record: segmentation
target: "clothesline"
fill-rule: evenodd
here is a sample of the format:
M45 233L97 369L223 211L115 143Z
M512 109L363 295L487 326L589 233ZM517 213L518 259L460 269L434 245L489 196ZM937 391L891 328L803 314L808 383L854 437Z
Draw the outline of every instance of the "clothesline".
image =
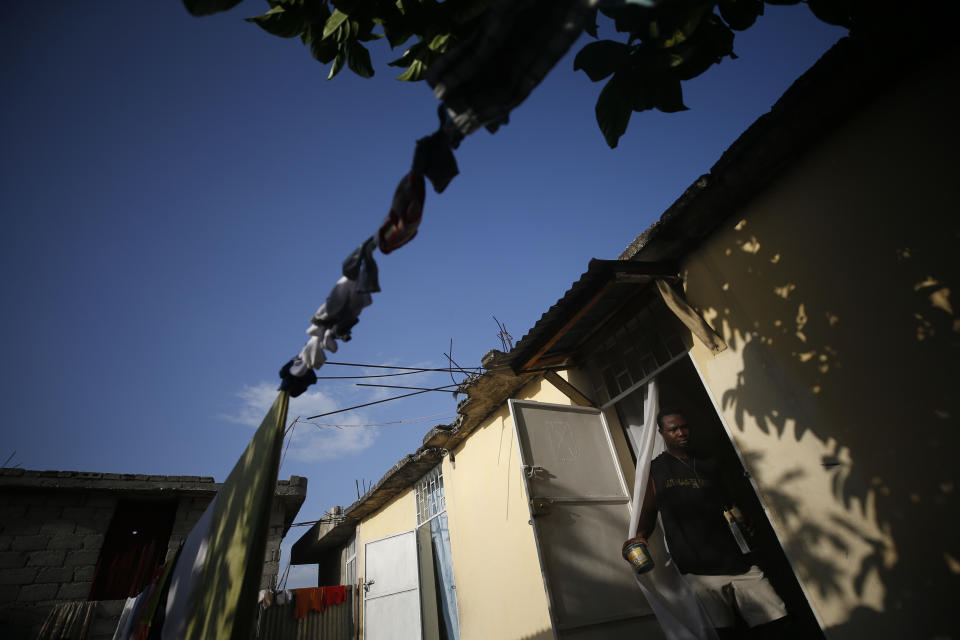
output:
M355 386L369 387L398 389L445 392L450 393L456 393L455 389L451 392L450 387L455 387L459 388L461 385L456 383L436 388L412 387L408 386L390 385L356 383Z
M387 402L394 400L418 395L432 391L443 390L441 389L425 389L427 390L416 391L406 394L391 397L384 399L332 411L307 417L305 420L311 420L317 418L344 412L356 409L374 405Z
M317 376L317 380L355 379L371 379L389 377L412 375L429 372L428 370L419 370L417 371L406 371L397 373L369 375L349 376Z
M455 417L457 415L446 412L419 417L374 423L352 424L328 423L317 423L306 420L300 421L315 426L338 427L367 427L388 426L402 424L413 424Z
M359 364L355 363L344 363L340 362L326 361L326 365L352 366L370 368L397 369L418 372L448 372L452 370L456 372L461 371L481 371L483 367L454 367L436 368L414 367L409 367L389 365Z

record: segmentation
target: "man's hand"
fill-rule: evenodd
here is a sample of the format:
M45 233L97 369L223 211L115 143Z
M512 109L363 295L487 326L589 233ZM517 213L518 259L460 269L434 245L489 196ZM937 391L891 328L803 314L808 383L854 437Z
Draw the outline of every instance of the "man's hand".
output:
M626 559L626 547L636 542L641 542L645 545L647 545L647 540L643 537L638 536L629 539L624 542L622 546L621 552L622 556Z

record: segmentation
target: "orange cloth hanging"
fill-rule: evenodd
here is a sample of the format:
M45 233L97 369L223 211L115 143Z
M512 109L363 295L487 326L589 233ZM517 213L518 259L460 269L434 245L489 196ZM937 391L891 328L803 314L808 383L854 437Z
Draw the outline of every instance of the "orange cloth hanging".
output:
M320 587L316 588L300 588L294 590L295 599L293 615L294 619L304 619L311 610L322 612L325 608L323 597L324 588Z
M346 589L345 585L295 589L295 601L293 615L295 619L304 619L310 611L324 612L328 606L338 605L346 601Z

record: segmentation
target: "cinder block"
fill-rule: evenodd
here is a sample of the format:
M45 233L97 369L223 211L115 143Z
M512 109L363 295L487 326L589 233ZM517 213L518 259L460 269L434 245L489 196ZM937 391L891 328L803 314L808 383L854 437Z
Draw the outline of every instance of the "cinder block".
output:
M57 592L56 598L60 600L81 600L86 599L90 591L90 583L67 583L60 586Z
M8 522L14 519L21 518L26 515L27 507L26 505L15 505L3 504L0 507L0 522ZM0 501L2 501L2 497L0 497Z
M30 506L27 512L26 517L31 520L41 523L53 521L59 519L63 509L58 506L37 505Z
M25 566L29 555L25 552L13 551L5 551L0 553L0 569L20 568Z
M85 503L86 507L94 507L107 508L112 510L116 506L117 499L108 495L92 494L88 494Z
M28 567L63 566L66 555L66 551L60 550L46 550L44 551L36 551L29 554L27 564Z
M37 575L38 569L34 568L20 568L18 569L8 569L0 572L0 584L9 585L23 585L32 584L35 580Z
M95 572L95 567L89 564L88 566L78 567L73 570L72 580L76 582L91 582Z
M33 584L21 587L17 598L18 602L37 602L45 600L51 600L55 599L59 588L58 584Z
M88 565L92 566L96 564L99 557L99 551L73 551L67 554L63 566L74 567L74 568ZM57 552L61 554L66 552Z
M107 522L80 522L75 524L75 529L74 534L80 536L95 534L103 534L107 530L109 523Z
M67 520L71 520L79 524L86 524L103 523L102 530L106 529L113 514L113 509L100 507L65 507L63 511L62 517Z
M72 535L60 535L58 536L51 537L47 545L46 549L57 550L63 549L70 550L81 549L84 545L82 539Z
M57 508L81 506L84 501L84 497L82 493L65 492L56 492L54 493L46 492L43 496L42 500L37 500L34 504L37 508L44 507L53 508Z
M76 524L71 521L59 519L49 522L45 522L40 525L40 534L61 535L70 535L74 533L76 529Z
M0 604L3 604L15 602L19 593L20 587L19 585L10 585L0 584Z
M3 534L13 536L25 536L38 534L40 529L40 523L24 518L2 523Z
M36 503L37 498L34 492L15 490L2 490L0 493L0 503L3 503L5 506L18 505L28 506Z
M90 534L82 536L82 547L84 550L99 551L103 545L104 535L102 534Z
M50 537L47 535L35 535L31 536L21 536L17 537L12 541L11 548L15 551L38 551L46 548Z
M36 580L37 583L65 583L73 581L74 570L67 567L43 567L38 572Z

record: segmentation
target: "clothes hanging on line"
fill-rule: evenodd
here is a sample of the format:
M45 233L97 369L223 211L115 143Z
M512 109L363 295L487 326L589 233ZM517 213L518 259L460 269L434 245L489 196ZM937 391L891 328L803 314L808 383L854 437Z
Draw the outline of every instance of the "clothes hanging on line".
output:
M342 267L342 276L358 281L357 292L361 294L380 292L381 290L378 280L378 267L373 257L373 252L376 247L376 236L371 236L353 251L344 261Z
M312 325L306 331L307 335L317 337L322 348L332 353L336 353L338 349L338 345L336 341L333 329L328 328L324 326Z
M351 338L351 329L358 323L361 310L373 303L370 293L359 293L357 281L342 276L334 286L324 303L311 318L311 323L321 327L332 329L336 339L348 342Z
M316 383L317 379L316 375L313 371L299 355L286 363L281 369L279 373L281 380L280 390L285 391L292 397L298 397L310 386Z
M483 23L473 36L445 53L432 63L426 73L426 79L438 99L443 100L454 125L466 136L482 126L493 132L506 120L510 111L524 101L579 36L588 17L596 6L596 0L499 0L489 11Z
M423 175L411 171L402 178L395 191L391 208L377 232L377 245L382 253L387 254L406 244L416 236L422 216L425 199L425 185Z
M310 611L316 611L322 613L330 606L338 605L346 601L346 589L345 585L294 589L294 605L293 618L298 619L305 618Z

